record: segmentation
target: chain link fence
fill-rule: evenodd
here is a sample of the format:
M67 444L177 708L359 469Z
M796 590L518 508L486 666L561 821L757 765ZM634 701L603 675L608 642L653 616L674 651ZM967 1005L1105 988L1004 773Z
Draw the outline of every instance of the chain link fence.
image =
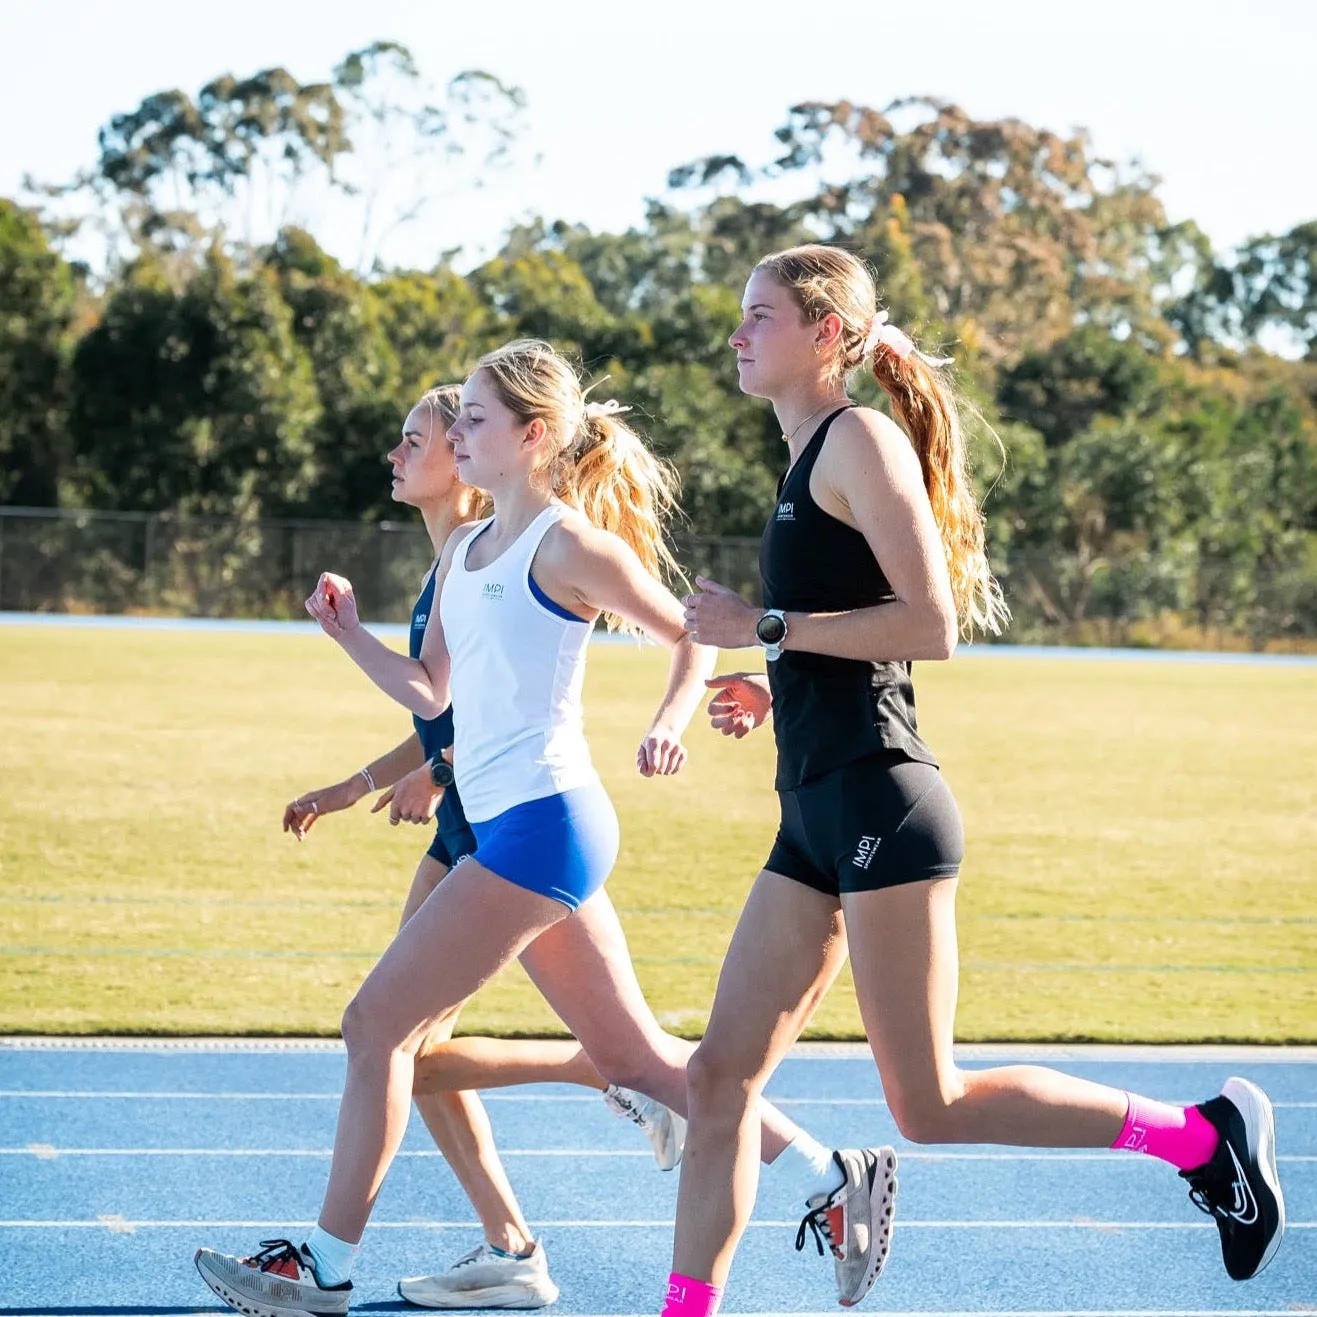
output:
M364 613L371 621L405 621L417 587L433 555L420 520L403 523L187 518L168 514L0 508L0 609L40 612L159 613L201 617L304 618L302 602L322 570L333 570L353 580ZM1231 648L1317 648L1317 559L1299 552L1291 562L1262 564L1187 557L1159 559L1143 554L1101 557L1053 554L1019 556L994 563L1014 616L1007 638L1014 642ZM757 541L751 538L677 536L676 553L688 574L702 573L758 599Z

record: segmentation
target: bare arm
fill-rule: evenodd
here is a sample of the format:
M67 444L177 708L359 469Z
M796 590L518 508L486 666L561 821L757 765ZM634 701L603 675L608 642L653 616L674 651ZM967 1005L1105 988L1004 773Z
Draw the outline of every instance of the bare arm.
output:
M465 528L450 537L436 571L435 604L428 619L419 659L414 660L389 648L360 623L351 584L343 578L327 574L322 575L315 592L306 602L306 609L382 691L421 718L434 718L450 704L449 681L450 672L449 659L437 602L457 543L464 537Z
M943 547L923 482L919 461L907 437L891 420L869 409L856 409L838 418L813 474L811 488L822 509L862 533L892 588L894 598L874 606L835 613L787 612L788 631L782 649L871 661L949 658L956 645L957 621ZM688 624L702 641L728 647L749 647L757 643L753 626L761 613L721 586L696 578L706 593L694 597L687 610Z
M582 518L561 522L548 534L535 562L536 580L551 598L578 613L609 612L621 617L670 650L669 682L636 758L644 774L676 772L686 757L679 740L704 697L705 679L712 674L717 650L700 644L684 630L682 606L674 596L647 572L632 550L616 536L589 526Z
M406 740L340 782L300 794L286 806L283 819L283 831L292 833L299 842L305 837L319 817L353 807L371 788L365 774L369 774L375 788L389 788L424 761L419 737L413 732Z

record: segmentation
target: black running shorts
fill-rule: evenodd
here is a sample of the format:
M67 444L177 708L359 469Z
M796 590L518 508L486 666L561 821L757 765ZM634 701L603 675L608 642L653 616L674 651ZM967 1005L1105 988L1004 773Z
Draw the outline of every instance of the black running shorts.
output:
M847 892L868 891L957 874L964 852L963 828L955 798L936 766L886 754L857 760L779 794L782 821L765 868L834 897Z

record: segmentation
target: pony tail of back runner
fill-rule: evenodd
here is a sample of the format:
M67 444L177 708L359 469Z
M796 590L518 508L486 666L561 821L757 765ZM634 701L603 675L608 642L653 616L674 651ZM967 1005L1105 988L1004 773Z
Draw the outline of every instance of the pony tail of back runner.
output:
M921 353L909 336L889 322L886 311L879 308L874 280L864 263L847 250L822 244L805 244L764 257L758 264L792 295L807 320L813 323L835 313L843 324L830 365L839 387L869 360L874 377L889 397L893 417L906 433L919 458L926 490L945 551L954 603L962 632L1000 632L1009 619L1009 610L987 560L983 521L969 477L968 458L960 416L964 408L941 371L951 360Z

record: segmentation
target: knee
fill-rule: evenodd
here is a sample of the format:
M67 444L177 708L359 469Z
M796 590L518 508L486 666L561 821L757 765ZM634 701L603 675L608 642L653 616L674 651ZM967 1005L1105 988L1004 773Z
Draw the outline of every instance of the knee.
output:
M750 1076L736 1062L734 1058L702 1043L691 1056L686 1066L686 1079L688 1098L692 1108L705 1112L720 1110L739 1111L748 1107L758 1097L758 1091Z
M341 1021L341 1032L350 1061L359 1061L375 1056L385 1056L394 1051L398 1042L390 1036L384 1015L373 1000L367 989L363 988L354 996L345 1009Z
M955 1143L959 1141L956 1134L958 1092L935 1086L891 1086L887 1092L889 1110L903 1138L915 1144Z

